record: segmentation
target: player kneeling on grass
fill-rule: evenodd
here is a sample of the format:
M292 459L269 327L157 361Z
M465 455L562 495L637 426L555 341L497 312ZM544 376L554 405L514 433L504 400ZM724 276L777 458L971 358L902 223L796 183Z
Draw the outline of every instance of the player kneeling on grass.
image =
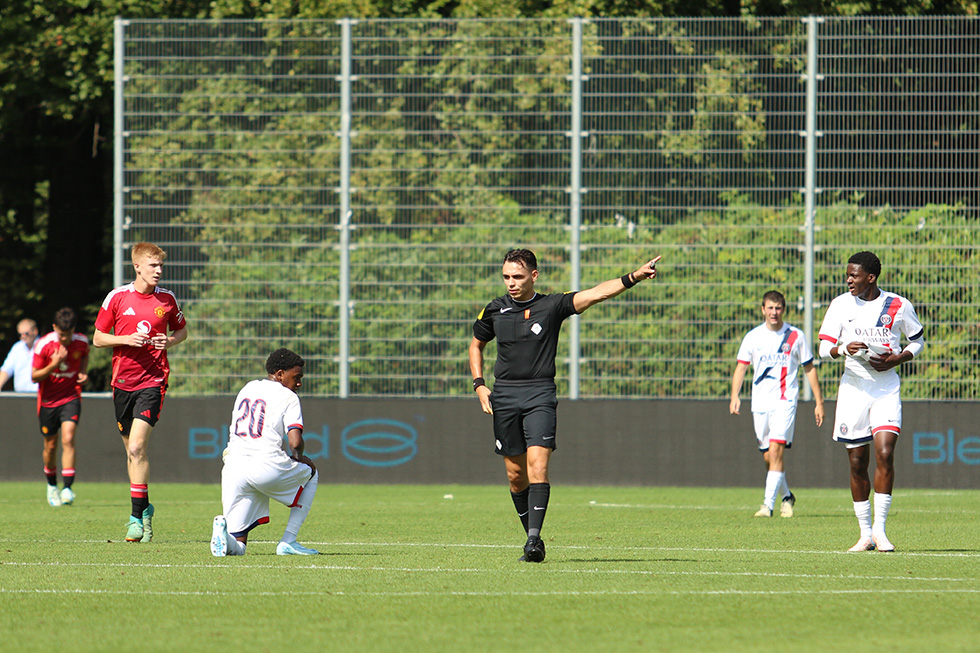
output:
M248 534L255 527L269 522L269 498L275 499L291 509L282 539L277 546L276 555L316 555L318 551L301 546L296 541L299 530L307 517L318 485L318 473L312 461L304 455L303 422L302 410L296 391L301 385L304 362L300 356L282 347L271 354L266 363L267 379L250 381L238 394L232 414L228 445L223 454L222 487L223 514L214 518L210 546L213 556L244 555ZM283 448L283 438L287 438L292 457Z

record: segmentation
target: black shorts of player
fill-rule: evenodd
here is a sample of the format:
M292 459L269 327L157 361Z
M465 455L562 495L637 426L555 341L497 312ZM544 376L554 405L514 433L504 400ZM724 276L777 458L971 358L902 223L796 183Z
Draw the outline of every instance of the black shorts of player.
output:
M549 381L521 384L509 384L495 383L490 397L493 410L493 419L496 453L505 456L516 456L525 453L528 446L539 446L556 449L556 434L557 400L555 383Z
M152 387L130 392L113 387L113 399L118 430L122 436L128 436L134 419L138 418L148 423L151 427L155 426L159 418L162 406L164 393L161 387Z
M40 407L38 412L41 435L50 436L55 434L61 429L61 425L65 422L78 422L80 417L81 409L81 402L78 397L64 404L54 407Z

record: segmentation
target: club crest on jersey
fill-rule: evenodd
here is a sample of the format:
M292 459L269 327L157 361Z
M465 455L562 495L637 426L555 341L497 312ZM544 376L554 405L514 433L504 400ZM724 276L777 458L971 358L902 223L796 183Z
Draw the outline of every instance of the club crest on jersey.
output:
M889 326L892 321L891 315L885 314L880 317L879 324L881 326Z
M783 343L780 348L782 353L785 354L789 353L791 346L789 343Z
M535 335L539 335L542 331L543 329L539 323L536 323L532 325L530 329Z
M162 318L166 314L166 310L164 306L159 306L154 309L155 314L158 318Z
M847 425L842 423L839 428L840 434L846 436L849 430L847 426Z

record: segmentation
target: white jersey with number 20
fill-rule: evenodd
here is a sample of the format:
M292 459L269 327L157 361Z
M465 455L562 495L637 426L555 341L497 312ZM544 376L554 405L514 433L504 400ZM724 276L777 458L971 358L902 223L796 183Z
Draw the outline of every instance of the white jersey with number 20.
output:
M237 396L229 430L229 440L225 455L236 455L258 456L272 460L284 460L289 458L283 441L290 429L303 429L302 409L298 395L276 381L267 379L252 381L245 385Z

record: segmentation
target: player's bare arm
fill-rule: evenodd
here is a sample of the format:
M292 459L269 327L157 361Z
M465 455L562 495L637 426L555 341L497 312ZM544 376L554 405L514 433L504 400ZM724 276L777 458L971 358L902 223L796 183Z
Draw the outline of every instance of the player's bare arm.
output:
M305 447L305 441L302 435L302 430L298 428L292 428L287 433L288 442L295 458L299 459L304 455Z
M906 349L897 354L890 354L886 356L881 356L873 355L868 360L869 365L876 371L883 372L898 366L913 359L913 354Z
M150 342L150 338L147 334L135 333L124 336L119 336L112 334L105 333L97 329L94 333L92 342L95 347L101 348L127 346L134 347L142 347L146 345Z
M87 354L82 360L80 364L79 371L76 377L77 384L81 386L86 384L88 380L87 370L89 362L89 358Z
M62 346L58 350L53 353L49 364L42 368L32 368L32 381L39 382L49 377L67 357L67 352Z
M816 426L819 427L822 425L825 415L824 402L817 373L816 368L811 362L804 367L804 372L813 393L815 403L814 412Z
M488 343L480 340L474 337L471 341L468 351L469 361L472 377L474 379L481 379L484 359L483 351ZM487 414L492 414L492 407L490 401L491 390L485 385L478 385L475 389L483 412Z
M739 361L736 365L733 375L730 402L730 414L740 415L740 400L739 395L748 367L746 363Z
M577 313L581 313L596 304L616 296L643 280L655 278L657 274L656 264L662 257L657 255L655 258L646 263L638 269L620 278L605 281L589 289L577 292L572 300Z
M160 350L166 350L176 346L183 342L188 337L188 330L186 326L169 335L163 334L154 335L150 340L154 348Z

